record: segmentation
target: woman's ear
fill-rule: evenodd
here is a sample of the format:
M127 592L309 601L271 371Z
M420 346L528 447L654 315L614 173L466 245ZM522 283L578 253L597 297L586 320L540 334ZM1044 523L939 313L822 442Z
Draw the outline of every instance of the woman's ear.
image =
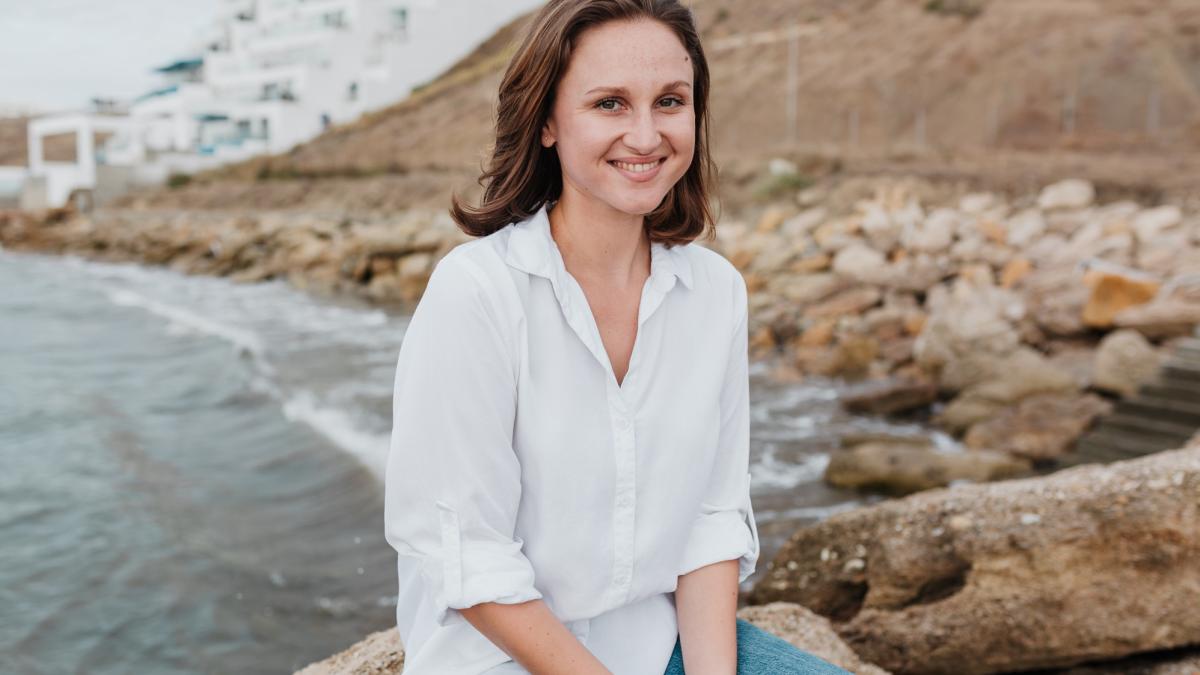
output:
M552 147L556 141L552 121L548 120L542 130L541 139L541 144L546 148Z

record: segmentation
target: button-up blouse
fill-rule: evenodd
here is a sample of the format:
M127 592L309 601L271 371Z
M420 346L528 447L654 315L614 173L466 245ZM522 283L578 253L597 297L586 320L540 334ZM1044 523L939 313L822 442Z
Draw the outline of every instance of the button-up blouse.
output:
M737 269L719 253L694 243L672 246L651 242L651 270L640 299L636 337L627 373L618 384L582 287L567 270L549 228L549 204L530 217L455 247L436 264L400 346L394 389L393 424L385 481L385 538L398 553L397 626L406 651L407 675L470 675L527 672L458 613L481 602L521 603L539 598L610 671L618 675L662 675L678 636L674 599L678 576L715 562L737 559L739 583L755 571L760 545L748 488L749 406L746 284Z

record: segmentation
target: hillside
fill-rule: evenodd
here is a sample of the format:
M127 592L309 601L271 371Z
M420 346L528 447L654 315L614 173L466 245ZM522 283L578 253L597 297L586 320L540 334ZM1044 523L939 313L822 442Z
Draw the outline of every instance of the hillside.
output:
M722 195L736 206L752 199L752 186L770 157L795 159L807 173L892 171L964 178L993 188L1024 187L1070 172L1107 184L1153 190L1187 189L1200 171L1200 73L1200 3L1188 0L695 0L692 4L703 32L713 77L713 151L723 169ZM450 189L470 190L490 138L495 92L515 39L529 17L506 26L462 62L408 100L327 133L283 156L257 159L201 177L185 188L131 199L130 204L197 207L216 206L394 209L409 206L445 206ZM796 106L789 112L788 91L796 92ZM798 32L794 41L781 32L787 28Z

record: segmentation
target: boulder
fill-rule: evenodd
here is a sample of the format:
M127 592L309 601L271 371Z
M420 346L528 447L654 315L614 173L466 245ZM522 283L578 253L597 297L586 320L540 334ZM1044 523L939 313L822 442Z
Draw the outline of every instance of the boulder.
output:
M1020 248L1030 244L1042 236L1046 231L1046 222L1041 212L1036 209L1028 209L1014 215L1007 223L1006 231L1007 243L1012 246Z
M887 263L885 256L874 249L860 243L854 243L841 250L833 257L832 268L835 273L854 281L861 283L879 283L882 279L882 273Z
M1183 213L1177 205L1166 205L1144 210L1135 216L1132 223L1132 228L1140 245L1151 244L1161 233L1177 226L1183 222Z
M1092 383L1096 388L1115 393L1125 397L1133 396L1141 386L1154 378L1161 364L1161 357L1147 339L1140 333L1134 330L1122 329L1108 334L1101 341L1096 351L1092 379Z
M964 443L968 448L994 450L1037 462L1055 459L1069 452L1078 438L1090 427L1098 416L1111 412L1112 404L1093 394L1070 394L1050 393L1032 395L986 419L973 425L965 434Z
M1082 318L1086 325L1094 327L1111 327L1115 315L1127 308L1146 303L1153 299L1161 286L1161 281L1146 274L1131 270L1125 271L1108 269L1088 271L1085 281L1090 288L1089 298L1083 310Z
M944 252L949 249L954 240L954 235L962 215L951 209L935 209L924 220L904 229L901 238L902 244L907 250L934 254Z
M1083 310L1090 296L1090 290L1083 281L1083 275L1072 266L1060 266L1055 268L1035 269L1017 285L1027 302L1029 314L1038 327L1049 335L1063 337L1085 334L1088 329L1083 322Z
M985 482L1025 475L1031 470L1029 462L998 452L973 450L949 452L937 449L926 439L895 438L862 442L832 452L824 474L824 482L837 487L874 490L894 495L902 495L949 485L953 481Z
M889 675L885 670L861 660L834 631L828 619L794 603L776 602L763 605L742 607L737 613L738 617L806 652L858 675ZM393 627L370 634L366 638L335 655L297 671L296 675L400 675L404 664L403 645L398 631Z
M961 431L987 419L1027 397L1039 393L1072 393L1078 390L1079 384L1075 376L1051 363L1046 357L1027 347L1020 347L1001 359L991 359L983 355L974 355L956 361L954 370L945 373L944 377L954 383L967 385L936 417L937 423L952 431Z
M1059 209L1082 209L1092 205L1095 198L1095 190L1093 185L1088 181L1080 179L1068 179L1045 186L1039 195L1037 202L1037 207L1045 211Z
M842 405L847 411L860 414L881 415L890 415L924 407L934 402L937 397L937 385L927 379L907 378L898 377L872 382L842 391L839 397Z
M1172 298L1166 298L1141 305L1127 308L1116 314L1113 319L1113 324L1118 327L1132 329L1151 339L1161 339L1191 334L1200 323L1200 303Z
M1020 343L1019 335L1013 324L1024 315L1024 306L1019 297L1009 291L986 285L979 287L966 283L956 283L952 289L943 293L931 292L927 305L931 310L914 345L914 355L918 365L937 376L940 386L949 391L958 391L965 383L944 377L945 371L954 369L956 364L964 360L999 359L1015 351Z
M834 628L862 658L897 673L983 674L1053 668L1200 643L1200 478L1200 446L1107 465L1081 465L1046 476L933 490L835 515L791 535L749 596L752 603L795 602L831 619Z
M815 319L840 316L859 313L879 303L882 297L881 291L874 287L866 286L848 289L806 309L802 315L807 319Z
M781 638L797 648L814 655L858 675L888 675L887 671L861 660L853 650L846 645L833 629L828 619L817 614L800 605L784 602L774 602L763 605L754 605L741 608L737 613L737 617L753 624L757 627Z

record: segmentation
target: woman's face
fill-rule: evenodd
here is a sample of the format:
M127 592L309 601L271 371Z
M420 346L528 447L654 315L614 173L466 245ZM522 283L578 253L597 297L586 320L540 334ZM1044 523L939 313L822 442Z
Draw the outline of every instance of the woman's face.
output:
M692 163L695 141L695 112L692 99L693 71L691 59L673 30L654 20L641 19L632 21L612 21L587 29L577 38L568 68L556 86L555 102L541 138L544 147L556 146L562 168L564 194L630 215L644 215L654 210Z

